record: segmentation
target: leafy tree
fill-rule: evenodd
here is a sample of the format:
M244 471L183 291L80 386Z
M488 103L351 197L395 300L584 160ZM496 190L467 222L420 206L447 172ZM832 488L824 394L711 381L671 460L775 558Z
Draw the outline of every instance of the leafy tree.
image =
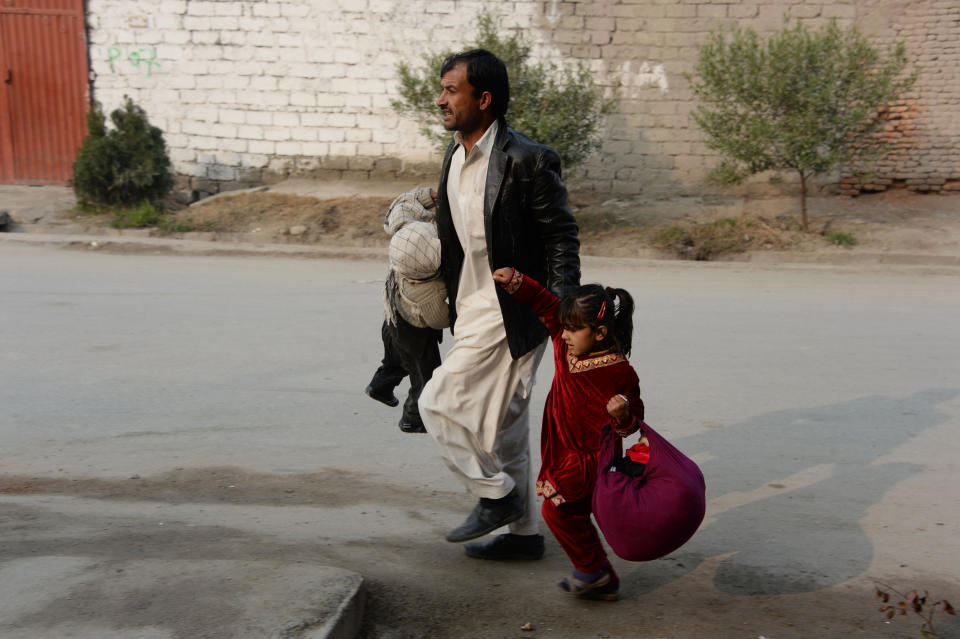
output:
M124 106L113 111L110 116L113 127L108 131L101 106L97 102L87 115L88 134L78 152L73 169L73 187L81 204L132 206L147 201L158 201L167 195L173 186L174 179L170 171L170 162L161 130L149 124L145 111L128 97Z
M754 30L737 28L728 37L719 31L711 34L707 43L699 47L695 74L687 77L699 102L692 117L706 135L706 145L726 156L707 178L717 184L735 184L754 174L772 169L796 171L800 179L803 226L807 230L807 181L842 164L871 160L886 150L871 136L883 126L883 109L911 87L916 76L903 74L907 61L902 42L883 55L855 28L844 32L834 21L813 33L799 21L762 41Z
M507 116L511 126L554 148L560 156L564 166L572 167L581 163L602 144L599 132L605 115L613 110L616 100L603 98L601 89L596 86L586 65L581 63L573 67L530 61L531 49L516 33L504 39L497 34L493 16L483 13L478 16L478 33L475 43L464 48L484 48L498 56L506 65L510 81L511 99ZM398 64L401 98L392 102L393 108L401 114L412 117L419 123L421 131L441 152L450 141L450 134L443 129L435 102L439 92L439 71L443 62L454 50L425 55L421 68L415 70L405 63Z

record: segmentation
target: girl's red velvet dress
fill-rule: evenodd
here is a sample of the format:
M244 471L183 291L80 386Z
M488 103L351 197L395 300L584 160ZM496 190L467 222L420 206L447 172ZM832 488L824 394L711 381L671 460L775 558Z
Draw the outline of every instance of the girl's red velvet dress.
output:
M562 330L555 317L560 300L532 278L523 275L521 286L512 295L519 301L528 305L544 320L553 342L555 373L544 411L541 438L542 465L537 480L537 492L545 498L542 508L543 518L577 570L587 573L595 572L607 564L607 557L596 529L591 520L591 499L597 476L597 465L601 428L612 421L606 410L607 402L618 393L627 397L634 420L643 420L643 408L637 375L624 355L610 350L578 357L569 353L561 336Z

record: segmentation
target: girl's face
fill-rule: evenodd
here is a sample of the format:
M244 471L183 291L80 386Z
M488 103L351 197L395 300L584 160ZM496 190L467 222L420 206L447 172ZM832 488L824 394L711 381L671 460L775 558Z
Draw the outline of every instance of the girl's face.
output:
M600 327L595 331L592 327L586 326L576 329L568 328L564 328L562 332L562 338L568 347L568 352L576 356L581 356L589 353L598 350L598 345L603 341L606 336L607 330L605 326Z

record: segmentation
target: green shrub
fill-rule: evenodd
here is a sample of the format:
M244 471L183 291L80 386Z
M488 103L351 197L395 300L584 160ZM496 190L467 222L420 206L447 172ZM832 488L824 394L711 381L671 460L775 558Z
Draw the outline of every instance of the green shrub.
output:
M510 81L511 96L507 119L510 126L525 133L535 140L553 147L560 156L564 167L569 168L581 163L602 144L600 129L605 115L613 111L615 99L604 99L601 89L595 85L588 68L582 63L574 67L561 66L551 63L534 63L530 61L531 48L516 33L507 38L498 36L492 15L481 13L478 17L478 35L475 42L462 49L481 48L491 51L505 63ZM401 114L414 118L420 125L420 131L442 152L450 140L450 133L443 129L435 102L439 92L439 73L442 63L453 51L424 55L422 67L415 70L402 62L398 67L400 99L392 101L393 108Z
M856 240L850 233L834 231L836 232L831 232L826 235L826 239L831 243L840 246L851 247L857 244Z
M813 32L799 21L764 39L750 28L735 28L731 33L715 32L699 47L695 72L686 76L699 103L691 116L704 133L706 145L724 156L720 164L710 173L709 181L720 184L737 184L749 176L768 170L791 170L799 176L803 229L808 230L807 207L808 179L849 163L859 164L876 158L887 149L870 138L886 124L883 110L909 90L917 75L906 73L907 57L902 42L882 53L856 29L841 30L834 21Z
M95 103L87 117L88 134L78 152L73 169L73 187L81 205L118 206L134 207L144 202L157 202L170 193L174 181L161 129L150 125L143 109L127 98L124 106L113 111L110 116L113 127L108 131L101 106Z
M784 233L780 225L770 223L762 218L742 217L737 218L723 217L707 221L666 223L653 228L647 235L652 246L669 250L686 259L701 260L710 260L751 250L782 248L791 244L794 240L790 233Z
M180 219L176 216L172 214L167 214L160 217L157 223L157 229L164 233L185 233L195 231L199 229L206 230L212 230L212 224L209 223L205 225L197 226L192 218Z
M158 206L148 201L145 201L134 207L128 207L108 209L113 215L111 226L118 229L133 228L154 228L163 233L185 233L200 229L205 230L213 230L209 223L198 226L191 217L180 219L176 214L162 211Z
M659 248L668 248L682 253L694 245L694 240L689 230L681 225L675 224L669 224L657 229L653 234L652 239L652 244Z
M148 201L144 201L139 205L134 207L117 209L114 212L114 219L111 225L115 228L142 228L155 226L161 221L161 214L155 205Z
M736 218L725 217L715 220L710 224L719 229L727 228L732 229L738 226L742 222ZM747 220L742 223L749 227L753 223Z

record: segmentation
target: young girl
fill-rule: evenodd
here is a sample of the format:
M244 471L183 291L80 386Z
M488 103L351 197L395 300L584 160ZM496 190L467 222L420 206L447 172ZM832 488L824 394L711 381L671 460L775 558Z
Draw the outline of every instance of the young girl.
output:
M537 282L511 268L500 268L493 273L494 280L519 301L530 306L545 322L554 343L555 375L545 405L541 438L542 465L537 482L537 492L545 498L542 507L543 519L574 565L573 575L558 584L565 591L580 598L617 600L620 580L608 560L597 531L591 520L591 500L597 475L597 458L601 428L609 423L622 438L637 432L644 416L637 375L627 360L631 347L633 300L626 291L593 284L580 287L561 301Z

